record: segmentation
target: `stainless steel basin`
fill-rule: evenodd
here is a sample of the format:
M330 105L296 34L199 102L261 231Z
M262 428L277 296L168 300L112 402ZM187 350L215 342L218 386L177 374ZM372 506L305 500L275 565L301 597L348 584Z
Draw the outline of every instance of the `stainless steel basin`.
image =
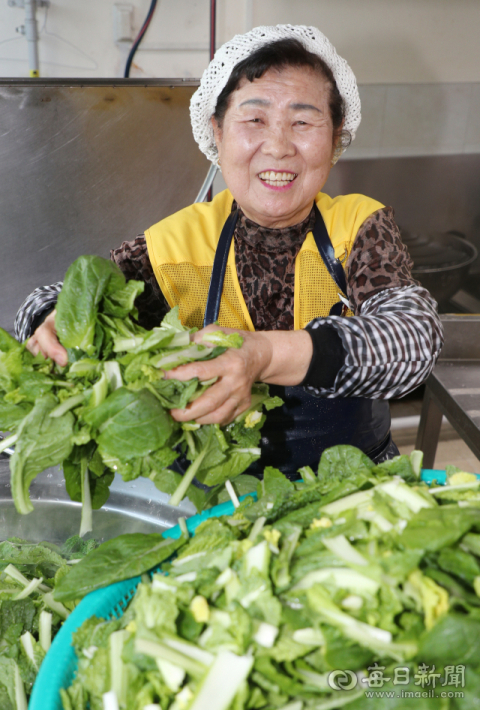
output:
M30 496L35 510L27 515L17 514L11 495L9 465L8 458L0 456L0 540L15 536L34 542L44 541L62 543L69 537L78 533L80 527L81 505L71 501L66 491L62 471L57 468L47 469L32 482L30 489ZM85 536L85 539L94 538L100 542L124 533L139 532L145 533L160 532L176 524L179 516L189 517L197 511L189 501L183 501L179 507L173 508L167 504L168 496L158 491L150 480L142 478L125 484L120 476L116 476L112 484L110 496L106 504L99 511L93 511L93 531Z

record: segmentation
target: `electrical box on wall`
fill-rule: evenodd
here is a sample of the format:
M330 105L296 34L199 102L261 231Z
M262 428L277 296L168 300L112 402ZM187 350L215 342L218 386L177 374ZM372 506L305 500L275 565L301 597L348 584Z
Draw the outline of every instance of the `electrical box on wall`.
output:
M133 39L133 5L126 3L115 3L113 7L114 35L114 42L131 42Z

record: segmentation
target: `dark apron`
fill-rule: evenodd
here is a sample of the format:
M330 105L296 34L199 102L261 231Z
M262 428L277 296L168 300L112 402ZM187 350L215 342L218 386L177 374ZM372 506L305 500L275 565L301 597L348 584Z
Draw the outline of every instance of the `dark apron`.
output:
M262 456L245 472L259 476L267 465L278 467L289 477L297 477L298 468L308 465L316 470L321 453L327 448L340 444L348 444L358 447L373 460L378 462L398 453L390 434L390 412L388 402L355 397L329 399L310 395L302 386L286 387L270 385L270 394L280 396L285 402L283 406L269 412L262 430ZM215 256L205 312L204 327L215 322L218 318L228 255L238 216L235 210L228 218L222 230ZM316 217L313 234L317 247L328 270L340 291L346 294L346 278L342 265L335 257L334 250L320 212L315 204ZM343 305L341 301L332 306L330 315L342 315Z

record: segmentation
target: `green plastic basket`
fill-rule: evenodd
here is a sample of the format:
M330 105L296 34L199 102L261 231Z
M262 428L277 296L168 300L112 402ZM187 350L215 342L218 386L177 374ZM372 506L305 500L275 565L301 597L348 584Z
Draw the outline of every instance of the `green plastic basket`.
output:
M29 704L29 710L62 710L59 689L69 687L73 679L77 666L77 659L72 644L72 635L87 618L94 616L110 619L120 617L135 593L141 577L135 577L93 592L86 596L70 615L55 638L49 651L42 664L33 689ZM194 534L197 527L208 518L234 514L234 505L230 502L226 502L186 520L188 532ZM441 470L422 469L421 479L428 484L444 485L446 481L446 472ZM182 534L178 525L162 533L164 537L176 539ZM255 498L257 494L250 494Z
M29 704L29 710L63 710L59 690L69 687L73 680L77 665L77 659L72 643L72 635L91 615L108 619L119 618L134 595L141 578L138 576L95 591L87 595L69 616L56 636L42 664L34 685ZM214 507L198 515L193 516L186 521L188 531L193 535L197 527L208 518L234 514L234 505L230 501ZM176 539L182 534L178 525L163 532L163 537Z

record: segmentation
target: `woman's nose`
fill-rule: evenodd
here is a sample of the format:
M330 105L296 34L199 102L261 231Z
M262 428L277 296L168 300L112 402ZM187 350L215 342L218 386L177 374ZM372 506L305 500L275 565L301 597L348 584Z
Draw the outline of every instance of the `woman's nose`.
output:
M290 138L288 130L285 126L279 125L270 126L264 140L262 147L262 151L265 155L269 155L278 160L293 155L295 152L295 147Z

